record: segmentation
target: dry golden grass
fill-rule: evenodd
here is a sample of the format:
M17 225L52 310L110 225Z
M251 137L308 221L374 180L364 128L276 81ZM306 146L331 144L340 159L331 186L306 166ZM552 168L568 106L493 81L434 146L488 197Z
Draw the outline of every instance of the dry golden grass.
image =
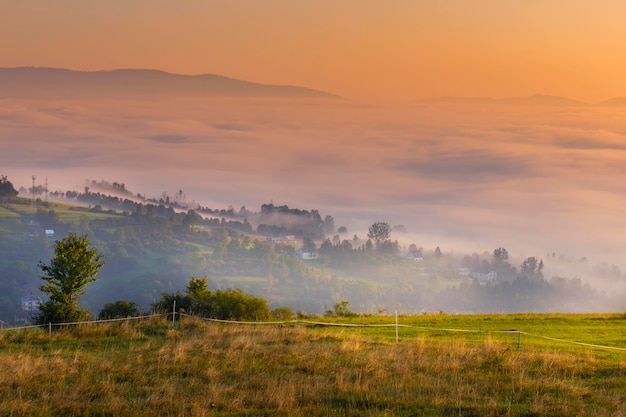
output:
M349 330L323 328L226 326L188 319L172 329L166 322L101 325L96 328L72 328L49 335L36 331L6 332L0 335L0 415L185 416L252 416L263 415L296 416L336 415L355 416L430 415L492 416L622 416L626 415L626 361L598 359L594 356L536 349L518 351L515 347L490 338L478 343L461 340L440 340L424 335L398 343L355 335Z

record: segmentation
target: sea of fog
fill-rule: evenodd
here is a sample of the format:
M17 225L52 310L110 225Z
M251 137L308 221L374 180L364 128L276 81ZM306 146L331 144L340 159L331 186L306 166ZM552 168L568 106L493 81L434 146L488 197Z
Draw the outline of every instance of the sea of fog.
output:
M444 251L483 253L504 246L514 257L555 255L572 262L584 258L593 264L606 262L624 269L626 225L626 120L621 107L528 105L473 101L422 101L399 105L378 106L341 100L186 99L166 98L143 99L0 100L0 172L18 187L30 187L33 174L38 185L47 180L49 190L83 189L87 181L100 180L123 183L130 190L150 197L173 196L182 191L186 202L210 207L258 210L264 202L320 212L334 217L336 226L346 226L350 235L366 236L369 225L377 220L404 226L407 232L391 235L405 245L414 243L428 250L438 246ZM585 278L585 272L571 262L561 271L546 261L546 271Z

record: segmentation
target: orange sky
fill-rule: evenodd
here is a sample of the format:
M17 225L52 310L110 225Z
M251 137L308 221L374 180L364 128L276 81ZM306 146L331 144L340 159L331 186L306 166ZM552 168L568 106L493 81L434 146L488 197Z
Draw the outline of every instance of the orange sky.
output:
M332 92L349 98L365 100L403 100L444 95L465 96L521 96L539 93L566 96L581 100L598 101L626 94L626 3L622 0L526 0L522 1L474 0L423 1L419 0L343 0L334 2L306 0L188 0L181 2L166 0L37 0L21 1L1 0L0 27L0 66L48 66L87 70L122 68L152 68L186 74L214 73L257 82L300 85Z

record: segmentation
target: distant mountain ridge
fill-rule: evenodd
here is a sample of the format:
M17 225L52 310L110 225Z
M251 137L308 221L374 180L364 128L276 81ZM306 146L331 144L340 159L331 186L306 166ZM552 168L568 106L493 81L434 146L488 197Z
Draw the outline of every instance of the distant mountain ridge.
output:
M599 105L604 106L619 107L626 106L626 97L616 97L604 101L599 104Z
M537 94L525 97L510 97L500 98L478 97L448 96L429 98L415 101L415 103L424 102L440 103L463 104L485 104L489 103L494 104L517 105L554 106L626 106L626 98L618 97L609 99L596 104L583 102L565 97L540 94Z
M77 71L68 69L35 67L17 67L13 68L0 68L0 98L71 97L134 95L151 95L237 97L300 98L315 98L336 99L340 97L330 93L298 86L278 85L269 85L240 80L212 74L192 75L181 75L158 70L142 69L120 69L96 71Z
M540 94L536 94L531 96L525 97L516 97L500 99L499 101L504 103L511 104L528 104L532 105L557 106L583 106L589 104L579 101L575 100L565 97L548 95Z

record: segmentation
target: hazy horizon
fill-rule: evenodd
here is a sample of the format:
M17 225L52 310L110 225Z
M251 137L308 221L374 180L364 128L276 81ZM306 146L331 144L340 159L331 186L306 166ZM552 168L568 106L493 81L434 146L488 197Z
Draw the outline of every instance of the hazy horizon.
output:
M626 62L623 58L626 42L626 3L612 0L593 3L582 0L550 0L539 2L494 2L489 0L433 2L396 0L385 2L354 0L322 4L313 0L259 2L250 0L220 1L191 0L181 3L149 0L136 0L131 3L32 0L4 4L0 22L4 36L0 37L0 67L34 66L95 70L119 68L153 68L180 74L218 74L259 83L297 85L334 93L353 100L381 103L444 96L524 97L539 93L595 102L614 96L626 97Z
M485 104L553 106L593 106L626 107L626 97L610 95L595 101L587 101L539 92L521 96L474 96L452 95L427 96L391 102L380 102L362 101L340 96L332 91L316 90L303 85L290 85L282 83L265 84L251 80L237 79L224 74L208 73L184 74L149 68L119 68L83 70L72 68L37 66L0 67L0 76L3 71L15 72L2 80L9 91L0 90L0 98L32 99L57 98L62 100L70 98L88 98L89 94L105 99L125 97L147 99L146 95L160 94L177 97L213 99L223 98L228 100L238 98L268 98L285 99L290 98L344 100L356 106L409 106L435 104ZM275 89L275 93L269 93L263 88ZM12 75L17 83L10 85ZM80 87L92 88L83 91ZM38 74L43 78L37 79Z

